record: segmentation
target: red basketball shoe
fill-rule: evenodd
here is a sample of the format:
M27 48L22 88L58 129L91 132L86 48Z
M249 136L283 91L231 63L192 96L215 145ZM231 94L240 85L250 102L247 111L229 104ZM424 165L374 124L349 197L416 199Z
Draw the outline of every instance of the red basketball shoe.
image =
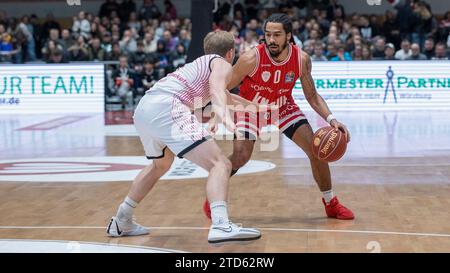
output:
M206 198L203 206L204 215L205 214L210 220L211 218L211 214L210 205L207 199Z
M322 199L324 206L325 204L325 209L326 213L329 218L334 218L342 220L350 220L354 219L354 215L352 211L341 204L339 202L336 196L331 199L330 204L326 204L325 200L323 197Z

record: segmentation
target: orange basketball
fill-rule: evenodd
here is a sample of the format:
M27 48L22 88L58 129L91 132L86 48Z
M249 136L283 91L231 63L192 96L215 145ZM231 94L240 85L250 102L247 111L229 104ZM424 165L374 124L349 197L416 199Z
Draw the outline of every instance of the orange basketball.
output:
M317 130L313 137L312 144L312 150L315 157L322 161L327 162L331 162L339 160L344 154L346 150L347 146L347 140L345 134L340 130L335 131L334 127L326 126L328 127L323 127Z

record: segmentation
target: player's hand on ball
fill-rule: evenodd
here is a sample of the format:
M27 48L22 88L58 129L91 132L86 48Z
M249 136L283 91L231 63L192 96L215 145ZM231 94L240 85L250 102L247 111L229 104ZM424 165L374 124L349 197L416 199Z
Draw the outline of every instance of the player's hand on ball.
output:
M331 119L330 125L336 129L336 130L340 130L345 133L346 139L347 139L347 143L350 142L350 134L348 130L344 124L342 123L341 123L335 119L333 119L332 121Z

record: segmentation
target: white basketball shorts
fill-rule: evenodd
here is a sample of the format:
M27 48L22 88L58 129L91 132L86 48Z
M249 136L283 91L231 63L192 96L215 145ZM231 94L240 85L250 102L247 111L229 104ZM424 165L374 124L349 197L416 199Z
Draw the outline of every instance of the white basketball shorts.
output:
M205 141L212 138L208 132L191 112L192 111L177 98L166 94L162 94L156 91L152 91L144 96L140 101L134 113L134 124L138 133L148 159L155 159L164 157L164 152L167 147L176 155L181 158L188 152Z

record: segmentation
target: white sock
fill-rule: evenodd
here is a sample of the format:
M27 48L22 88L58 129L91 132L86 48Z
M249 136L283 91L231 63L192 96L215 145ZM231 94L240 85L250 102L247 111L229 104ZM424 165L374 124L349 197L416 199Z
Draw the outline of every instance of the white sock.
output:
M227 203L224 201L217 201L210 204L212 223L214 225L219 225L224 224L229 222L227 208Z
M120 219L121 220L128 220L132 218L134 208L139 204L127 196L123 202L119 207L116 217Z
M322 193L326 203L329 204L331 200L334 196L333 190L329 190L327 191L323 191Z

